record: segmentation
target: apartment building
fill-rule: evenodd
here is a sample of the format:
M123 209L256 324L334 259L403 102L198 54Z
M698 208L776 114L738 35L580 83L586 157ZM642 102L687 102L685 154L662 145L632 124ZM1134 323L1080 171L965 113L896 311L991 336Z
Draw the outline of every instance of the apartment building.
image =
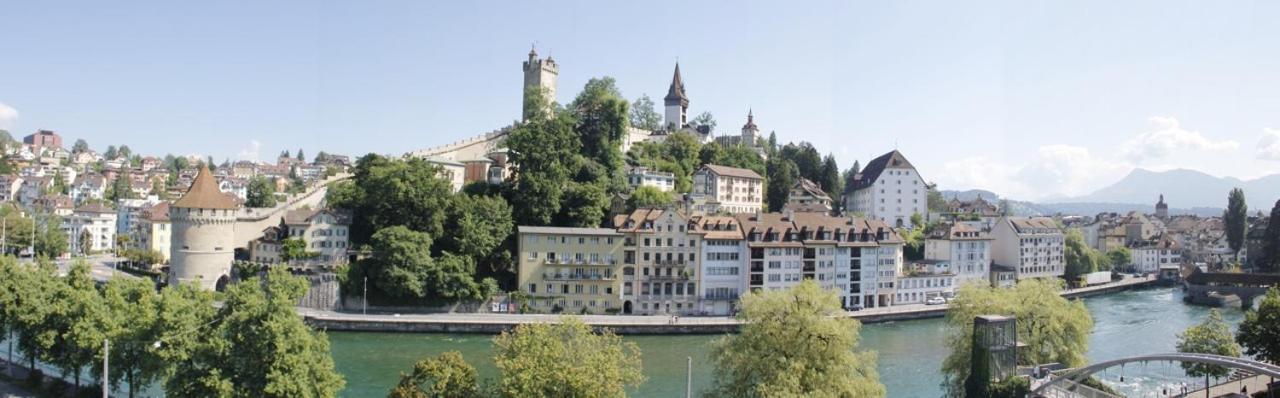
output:
M924 258L933 261L946 262L954 275L958 285L978 281L976 282L990 283L991 246L993 239L989 234L964 223L956 223L935 229L926 239Z
M627 171L627 179L628 183L633 189L643 186L648 186L653 187L665 192L670 192L675 190L675 173L663 172L649 169L645 167L635 166L637 167L629 167Z
M686 215L679 211L663 209L638 209L630 214L616 216L613 223L624 237L623 258L623 312L642 314L696 314L698 265L702 235L691 230L694 225Z
M558 310L569 313L589 312L596 313L623 311L621 270L623 266L617 254L622 252L623 234L608 228L578 228L518 226L518 278L520 290L532 297L527 305L538 311L551 312Z
M63 220L62 229L68 236L68 241L73 252L83 254L88 254L110 250L115 247L116 229L116 212L112 209L99 202L93 202L76 208L71 215Z
M992 244L992 257L995 263L1013 268L1017 280L1045 277L1061 277L1065 272L1064 249L1064 236L1062 231L1052 219L1045 217L1003 217L997 223L992 233L994 240Z
M1162 267L1171 266L1180 266L1183 258L1183 252L1181 244L1168 235L1161 235L1158 239L1137 245L1131 249L1133 271L1143 273L1157 273Z
M751 213L758 212L762 209L764 180L761 176L752 170L718 165L705 165L693 174L693 185L691 195L697 201L701 203L697 210L707 213Z
M913 227L911 220L912 215L917 214L928 217L927 198L928 186L911 163L899 151L895 150L874 159L859 173L855 175L851 186L852 194L846 195L845 209L872 219L883 221L897 227Z
M132 235L136 240L136 247L146 250L160 253L166 263L170 257L171 225L169 217L169 202L160 202L143 207L139 215L132 224Z
M701 235L700 259L697 285L698 313L709 315L730 315L736 313L738 297L747 291L747 270L742 266L749 255L740 225L734 216L693 216L694 233Z

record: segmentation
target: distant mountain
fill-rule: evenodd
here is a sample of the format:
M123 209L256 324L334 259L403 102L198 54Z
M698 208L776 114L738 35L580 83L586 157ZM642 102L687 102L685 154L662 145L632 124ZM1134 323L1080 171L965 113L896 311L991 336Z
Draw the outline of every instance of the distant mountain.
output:
M1236 186L1244 190L1250 209L1269 209L1280 196L1280 174L1272 175L1250 180L1242 180L1231 177L1215 177L1195 170L1179 169L1159 172L1136 168L1120 181L1084 196L1055 201L1065 203L1124 204L1142 204L1149 210L1156 202L1162 193L1172 212L1174 207L1187 209L1202 208L1222 209L1226 206L1228 192Z
M1012 208L1012 214L1029 216L1062 214L1071 215L1094 215L1105 212L1127 213L1133 211L1144 213L1154 213L1154 202L1149 204L1137 203L1093 202L1034 202L1009 199L1007 203ZM998 194L990 191L974 189L963 191L942 190L941 194L948 200L955 198L962 200L971 200L980 196L989 201L1000 203L1002 199ZM1221 215L1223 209L1219 207L1170 207L1170 214L1176 215L1183 214L1192 214L1200 216L1214 216ZM1071 200L1058 198L1058 200Z
M980 196L985 200L998 201L1000 196L993 192L979 189L970 189L972 190L961 191L945 190L939 191L947 201L956 198L962 201L969 201L975 199Z

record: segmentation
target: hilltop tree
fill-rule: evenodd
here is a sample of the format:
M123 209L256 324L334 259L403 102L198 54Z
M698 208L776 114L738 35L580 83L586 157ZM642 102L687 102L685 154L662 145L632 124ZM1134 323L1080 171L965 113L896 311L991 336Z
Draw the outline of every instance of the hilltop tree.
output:
M790 191L799 177L796 166L793 162L782 157L774 157L769 159L767 169L767 182L765 194L769 212L776 212L781 211L789 199Z
M103 155L106 160L110 160L114 159L118 157L118 153L117 148L113 145L109 145Z
M702 160L702 156L707 153L704 149L709 148L713 150L720 146L712 144L704 146L692 135L682 131L678 131L669 135L667 139L660 142L641 142L634 144L627 154L628 163L635 166L643 166L653 170L671 173L675 175L675 190L679 192L687 192L691 189L692 181L691 175L702 164L707 163Z
M778 148L778 144L776 134L776 132L771 131L768 137L766 149L767 154L771 157L775 156L777 152Z
M789 160L795 165L799 176L810 180L819 183L824 179L823 174L823 159L814 146L806 141L799 144L788 144L782 147L778 157Z
M77 139L73 145L71 151L73 154L77 154L90 151L90 147L84 139Z
M633 103L631 107L630 120L631 125L637 128L652 131L656 131L661 129L662 115L657 112L654 102L645 93Z
M840 171L834 156L828 154L823 160L822 166L819 172L819 179L813 181L819 184L833 201L833 206L838 206L843 189Z
M584 183L602 183L610 193L620 191L624 185L623 158L620 148L622 141L627 133L629 106L618 90L614 78L606 77L590 79L573 102L573 109L576 116L575 130L581 144L581 154L586 158L602 166L605 172L591 181L575 180Z
M695 127L705 126L709 132L714 132L717 125L717 123L713 115L709 112L703 112L690 120L689 124Z
M493 276L506 276L511 270L512 259L510 247L514 245L512 239L515 226L511 206L501 197L460 194L454 195L445 228L448 232L440 242L441 250L474 259L478 270L484 275Z
M1240 324L1236 336L1236 340L1244 349L1245 354L1260 360L1274 364L1280 362L1280 288L1272 287L1267 292L1256 310L1247 311L1244 319Z
M268 179L264 176L253 176L249 181L246 191L246 196L245 207L254 208L272 208L276 206L277 202L275 194L275 185Z
M810 279L785 291L763 291L746 294L741 299L741 310L737 317L744 323L739 334L722 337L713 343L711 360L715 366L715 384L706 396L759 397L790 396L857 397L880 397L886 394L878 379L875 352L858 351L860 322L844 316L838 296L833 292L822 288Z
M1271 211L1267 226L1264 233L1264 240L1262 248L1262 253L1259 254L1256 265L1259 271L1272 273L1280 271L1280 200L1277 200Z
M1021 280L1013 289L992 287L979 283L968 284L960 287L947 312L947 331L946 344L952 350L943 363L944 386L951 396L962 396L972 365L973 319L980 315L996 315L1015 316L1018 326L1018 342L1027 344L1025 350L1019 348L1018 365L1030 365L1057 362L1072 368L1085 365L1089 334L1093 327L1093 319L1082 301L1070 301L1060 296L1061 281L1048 279Z
M710 143L701 147L698 157L701 164L712 164L753 170L758 174L765 175L767 171L766 162L754 149L741 145L730 145L726 146L716 143Z
M1233 188L1230 192L1228 198L1228 206L1224 213L1223 219L1225 226L1228 243L1235 256L1235 261L1239 262L1239 251L1243 248L1244 238L1247 230L1248 218L1248 210L1243 191L1239 188Z
M625 387L640 385L645 379L641 365L641 353L635 343L624 341L606 328L597 334L589 325L574 317L562 317L558 323L535 323L518 325L513 330L503 333L494 339L495 352L494 363L502 374L498 387L500 394L510 397L616 397L625 396Z
M305 156L302 148L299 148L297 152L296 153L296 159L300 161L304 161L304 163L306 158Z
M627 200L627 208L630 210L641 208L661 208L671 204L673 202L673 198L670 192L666 192L652 186L641 186L636 189Z
M401 374L400 382L388 393L388 398L423 398L436 397L459 398L470 398L482 396L478 385L476 369L464 360L462 354L457 351L447 351L434 358L421 360L415 364L411 374Z
M540 113L534 115L512 130L505 142L509 151L511 163L515 165L514 177L508 187L509 199L515 211L515 219L521 225L550 225L554 216L560 212L561 190L569 182L570 174L569 163L580 150L581 143L571 127L576 124L572 115L566 112L556 112L543 118ZM542 98L541 93L531 86L526 93L526 97ZM531 112L543 112L538 108L532 108Z
M440 167L420 158L389 159L373 153L361 158L357 163L354 179L330 190L328 198L331 207L349 209L354 213L351 229L351 241L357 244L367 243L372 235L382 229L394 226L404 226L411 230L424 232L432 237L441 237L444 233L443 227L452 193L451 183L440 177Z
M126 158L124 159L130 158L133 154L130 148L126 145L121 145L118 149L117 154L119 158Z
M1229 326L1225 323L1217 309L1212 309L1206 319L1199 324L1190 327L1178 336L1177 351L1184 353L1212 354L1238 358L1241 354L1240 348L1233 339ZM1222 366L1185 362L1180 365L1190 377L1204 376L1207 386L1210 377L1223 377L1229 374L1230 369Z
M296 312L295 304L307 291L307 281L289 274L284 268L271 267L263 280L255 277L229 287L212 331L204 333L201 341L191 343L188 353L190 360L177 362L165 388L167 396L267 397L334 397L346 382L335 369L326 335L307 326Z

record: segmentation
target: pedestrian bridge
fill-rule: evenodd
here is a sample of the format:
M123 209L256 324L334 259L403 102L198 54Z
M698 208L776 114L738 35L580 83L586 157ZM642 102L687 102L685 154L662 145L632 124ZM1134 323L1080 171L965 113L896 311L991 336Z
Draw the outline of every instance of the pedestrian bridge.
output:
M1239 298L1242 308L1247 309L1252 307L1255 298L1264 295L1269 287L1280 286L1280 275L1272 274L1240 273L1206 272L1197 270L1186 278L1187 297L1190 301L1203 303L1210 302L1208 298L1210 293L1216 293L1224 295L1233 295Z
M1056 397L1061 396L1066 383L1074 383L1102 370L1113 367L1131 363L1139 363L1164 361L1184 363L1195 363L1222 366L1227 368L1247 370L1256 374L1280 379L1280 366L1273 365L1243 358L1222 356L1209 354L1181 353L1170 353L1138 356L1107 361L1078 368L1070 369L1035 387L1029 396L1034 397Z

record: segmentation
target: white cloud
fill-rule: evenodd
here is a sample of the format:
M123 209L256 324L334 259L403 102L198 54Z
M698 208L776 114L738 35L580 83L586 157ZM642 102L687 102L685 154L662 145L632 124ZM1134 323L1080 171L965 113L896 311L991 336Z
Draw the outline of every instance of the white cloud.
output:
M1184 129L1176 118L1168 117L1153 116L1148 120L1154 127L1125 142L1122 147L1125 157L1135 162L1140 162L1147 159L1155 159L1167 157L1180 150L1205 151L1226 151L1238 149L1239 143L1232 140L1214 141L1206 137L1197 131L1191 131Z
M237 156L237 160L244 160L251 161L255 162L259 160L260 151L261 147L261 143L256 140L250 140L250 147L242 150L238 152Z
M16 109L1 102L0 103L0 128L8 128L12 126L14 121L19 117L19 113Z
M1058 195L1076 196L1086 194L1099 187L1123 177L1133 167L1128 164L1094 156L1087 148L1068 145L1046 145L1038 148L1032 160L1022 163L1012 163L979 156L965 158L945 163L939 183L943 189L963 189L976 188L990 190L1003 196L1026 200L1035 200Z
M1276 161L1280 161L1280 129L1265 128L1257 146L1256 155L1258 159Z

